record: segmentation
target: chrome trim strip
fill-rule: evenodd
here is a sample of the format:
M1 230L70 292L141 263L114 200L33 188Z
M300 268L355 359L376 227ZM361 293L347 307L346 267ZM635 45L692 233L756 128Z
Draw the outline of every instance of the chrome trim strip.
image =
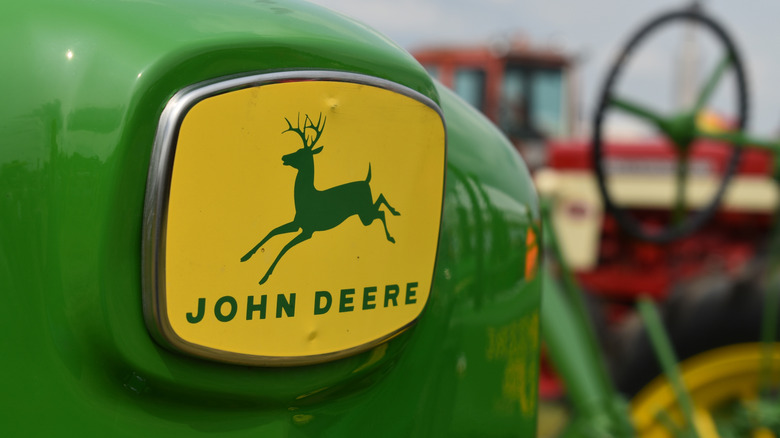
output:
M268 366L290 366L315 364L350 356L369 349L398 335L415 324L420 315L401 328L376 340L342 351L317 355L290 357L274 357L250 355L220 350L191 343L179 337L173 330L167 318L165 287L165 241L169 198L175 149L180 126L188 111L200 101L212 96L241 89L291 80L311 80L356 83L384 89L415 99L436 111L440 116L445 135L445 158L447 148L446 127L442 110L432 99L410 88L385 79L354 73L322 70L318 71L287 71L252 75L218 80L192 85L181 90L172 97L162 112L154 141L147 182L144 209L142 241L142 286L144 319L151 334L161 344L195 356L212 360L243 365ZM444 172L446 176L446 158ZM435 272L435 263L432 276Z

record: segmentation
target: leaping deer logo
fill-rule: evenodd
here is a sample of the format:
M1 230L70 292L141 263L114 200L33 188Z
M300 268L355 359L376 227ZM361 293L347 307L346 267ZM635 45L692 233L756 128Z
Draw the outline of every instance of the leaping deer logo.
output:
M283 247L259 283L263 284L267 281L279 261L290 248L311 238L314 232L328 230L337 226L352 215L357 215L365 227L377 219L382 221L388 242L395 243L395 239L388 232L385 217L385 212L379 209L383 203L392 215L399 216L399 212L389 205L382 193L374 203L369 184L371 177L371 167L369 162L368 173L365 180L350 182L324 190L317 190L314 185L314 156L322 151L323 147L314 148L324 129L326 120L320 113L316 126L307 114L305 118L302 130L299 115L296 129L286 117L288 128L281 133L293 132L299 135L304 146L293 153L282 156L283 165L290 166L298 170L294 186L294 194L295 216L293 220L270 231L263 239L241 258L241 262L248 261L271 237L281 234L294 232L300 229L300 233ZM315 134L313 138L307 136L307 130L312 130Z

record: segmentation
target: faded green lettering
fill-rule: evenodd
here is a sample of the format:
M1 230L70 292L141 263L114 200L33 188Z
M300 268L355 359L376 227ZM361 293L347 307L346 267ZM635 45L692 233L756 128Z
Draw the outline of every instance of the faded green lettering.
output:
M369 309L373 309L376 307L375 300L375 294L378 288L371 286L373 287L366 287L364 288L362 309L366 310Z
M266 319L266 312L267 296L263 294L260 298L260 304L254 304L254 297L250 295L247 300L247 304L246 317L247 320L252 320L252 314L257 311L261 314L259 319Z
M323 314L328 312L332 304L332 298L331 294L327 291L317 291L315 294L315 301L314 314L317 315ZM325 306L321 305L323 297L325 300Z
M276 317L281 319L283 310L287 317L294 317L295 313L295 308L296 294L291 292L289 302L287 298L284 294L278 294L277 298Z
M205 298L198 298L198 311L197 315L193 315L191 312L186 314L187 322L194 324L199 323L203 318L205 311Z
M387 285L385 288L384 303L384 307L388 307L389 301L392 300L393 306L397 306L397 298L399 294L400 290L399 285Z
M217 300L214 309L215 317L222 322L227 322L233 319L237 312L237 303L234 297L228 296L224 296ZM222 309L224 304L228 303L230 307L230 311L226 314L222 313Z
M355 289L342 289L340 293L340 297L339 310L340 313L346 312L350 312L354 310L354 306L352 305L353 301L353 296L355 292Z
M406 292L405 304L415 304L417 300L416 299L416 288L418 287L418 283L416 282L409 282L411 283L407 283Z

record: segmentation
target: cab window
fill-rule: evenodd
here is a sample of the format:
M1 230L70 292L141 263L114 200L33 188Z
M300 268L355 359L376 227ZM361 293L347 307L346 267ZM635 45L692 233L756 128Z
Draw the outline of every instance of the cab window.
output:
M562 72L558 70L535 70L532 76L532 96L533 106L531 114L534 125L538 127L545 135L555 137L565 136L566 128L564 94L564 78Z
M503 131L512 137L529 139L534 138L557 137L564 136L566 132L565 84L564 76L561 70L544 69L521 65L508 65L504 73L501 89L499 117L499 124Z
M479 110L484 110L484 95L486 76L484 70L477 68L459 68L455 70L454 79L454 91L467 102Z

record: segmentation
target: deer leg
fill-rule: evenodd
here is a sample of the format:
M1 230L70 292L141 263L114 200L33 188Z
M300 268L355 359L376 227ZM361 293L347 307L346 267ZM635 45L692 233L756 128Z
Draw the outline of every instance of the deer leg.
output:
M387 239L389 241L392 243L395 243L395 240L390 234L387 227L385 217L385 212L380 210L377 210L376 215L377 213L377 218L381 220L382 224L383 224Z
M372 207L358 214L362 222L366 227L376 219L380 219L384 227L387 240L395 244L395 239L390 234L387 227L384 211L380 210L381 204L385 204L393 215L399 215L401 214L390 206L383 195L384 194L380 194L379 197Z
M312 235L312 232L304 230L294 238L286 245L285 245L269 268L266 273L260 281L259 284L263 284L267 281L274 269L277 264L284 254L291 248L299 243L309 239Z
M363 225L367 226L371 224L375 219L380 219L384 227L387 239L390 243L395 243L395 239L389 234L386 223L385 216L385 212L381 210L375 209L378 207L374 207L374 209L372 209L368 212L359 213L359 217Z
M289 223L282 225L274 229L270 232L255 246L246 254L241 258L241 262L245 262L253 256L256 251L272 237L279 234L287 233L296 231L300 228L294 221Z
M381 204L384 204L393 216L397 216L401 214L397 211L391 206L389 204L383 194L380 194L377 200L374 204L374 205L378 211ZM384 223L384 218L383 221Z

